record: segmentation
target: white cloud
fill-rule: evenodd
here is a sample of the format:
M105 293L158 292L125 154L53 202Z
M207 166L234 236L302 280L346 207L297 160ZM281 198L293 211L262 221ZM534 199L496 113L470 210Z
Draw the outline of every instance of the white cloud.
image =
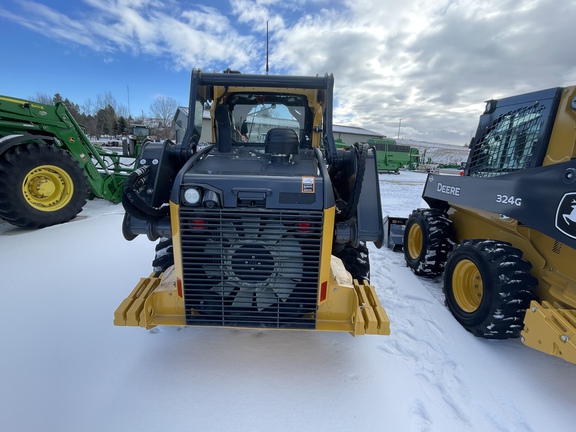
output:
M19 4L22 10L19 14L0 8L0 16L17 23L44 36L59 40L81 45L89 47L97 51L108 51L113 49L106 41L98 41L90 31L81 22L77 21L42 4L23 0Z
M569 48L576 32L572 19L576 14L576 2L548 0L416 0L352 0L330 1L231 0L227 2L208 3L146 0L87 0L62 12L31 0L20 1L17 12L0 7L0 17L68 44L78 44L105 53L102 61L109 61L121 52L158 57L173 64L174 69L202 68L220 70L229 66L246 72L264 72L266 21L270 30L270 64L272 73L322 74L330 72L335 74L337 102L335 110L337 121L358 125L393 136L397 135L398 121L402 118L403 136L416 139L427 138L461 144L469 139L485 99L567 84L576 79L576 51Z

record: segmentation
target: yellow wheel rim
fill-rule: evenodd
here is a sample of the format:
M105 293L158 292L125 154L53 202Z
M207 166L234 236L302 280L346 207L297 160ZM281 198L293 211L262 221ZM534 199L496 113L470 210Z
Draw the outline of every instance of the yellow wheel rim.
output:
M74 190L74 185L72 179L66 171L59 167L52 165L43 165L34 168L26 175L22 184L22 192L25 199L28 204L37 210L47 212L57 211L63 208L69 203L72 198Z
M467 259L462 259L454 268L452 279L452 288L455 300L460 308L467 313L472 313L476 311L480 305L483 297L483 284L480 272L476 265L472 261Z
M421 228L418 224L413 224L409 229L407 245L409 254L412 259L417 259L421 253L423 245L423 236Z

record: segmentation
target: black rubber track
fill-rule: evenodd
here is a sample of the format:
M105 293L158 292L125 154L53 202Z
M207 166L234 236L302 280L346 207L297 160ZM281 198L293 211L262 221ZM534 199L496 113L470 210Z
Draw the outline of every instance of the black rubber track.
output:
M152 267L157 277L163 272L167 270L170 266L174 265L173 243L171 238L162 237L164 238L160 238L155 248L155 257L152 263Z
M334 252L334 255L341 259L345 267L352 276L352 278L358 280L359 284L364 280L369 282L370 276L370 271L369 252L366 243L361 241L356 249L352 245L348 244L339 252Z

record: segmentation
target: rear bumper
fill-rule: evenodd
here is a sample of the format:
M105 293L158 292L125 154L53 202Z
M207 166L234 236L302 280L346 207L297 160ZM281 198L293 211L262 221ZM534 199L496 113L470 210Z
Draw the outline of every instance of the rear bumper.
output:
M184 303L177 291L174 267L170 268L157 278L152 275L146 278L141 278L128 297L124 299L114 313L114 326L137 326L149 329L158 325L185 326Z
M374 287L365 282L361 284L350 279L348 274L347 280L338 279L340 283L336 284L337 278L333 278L334 283L329 288L331 295L329 299L318 306L316 322L316 327L310 331L325 331L348 332L353 335L363 335L367 334L384 335L390 335L390 321L378 298ZM119 306L114 314L114 326L135 326L149 329L159 325L166 326L186 326L184 302L178 291L175 273L172 267L158 277L151 276L141 279L130 294ZM258 327L259 330L269 329Z
M569 362L576 364L576 310L570 309L556 309L550 303L545 301L541 303L532 300L530 307L526 312L524 323L524 329L521 333L521 337L524 344L538 350L548 354L557 356Z

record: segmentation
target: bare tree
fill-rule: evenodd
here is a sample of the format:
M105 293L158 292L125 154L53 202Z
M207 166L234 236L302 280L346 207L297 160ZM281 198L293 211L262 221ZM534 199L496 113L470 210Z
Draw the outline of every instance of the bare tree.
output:
M92 99L88 98L84 102L81 107L81 112L86 115L94 115L96 111L94 101L93 103Z
M129 113L128 109L125 105L121 104L118 104L116 108L116 113L117 115L122 117L127 118L129 117Z
M166 139L172 137L172 125L175 113L178 107L178 102L174 99L169 97L161 96L156 98L149 108L152 115L158 122L158 128L157 135L161 138Z
M111 106L115 111L116 109L118 104L115 98L111 93L112 92L104 92L106 93L101 93L97 95L96 100L96 110L104 109L109 106Z
M80 120L78 121L82 122L82 126L86 128L86 132L90 135L98 139L99 137L97 126L96 113L96 108L95 104L92 99L89 98L84 101L80 108L81 112Z
M36 94L35 95L28 98L29 100L40 103L40 104L49 105L53 105L54 103L53 98L47 94L46 93L36 92Z

